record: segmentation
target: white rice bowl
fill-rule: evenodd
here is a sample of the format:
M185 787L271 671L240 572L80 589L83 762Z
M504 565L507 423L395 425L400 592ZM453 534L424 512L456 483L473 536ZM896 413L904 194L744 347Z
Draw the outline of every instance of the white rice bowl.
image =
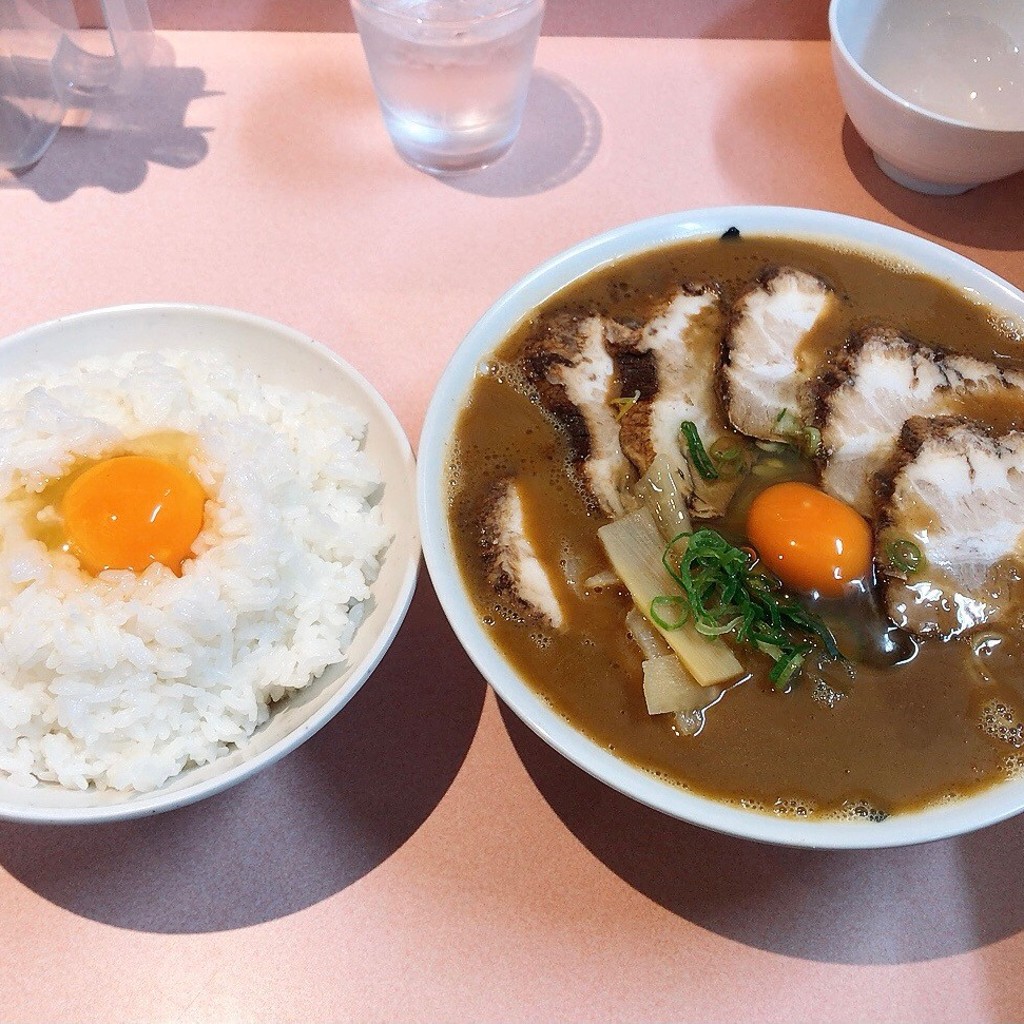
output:
M270 717L274 702L306 685L343 659L366 610L389 536L379 508L381 473L361 449L367 422L362 415L322 394L272 387L209 352L168 350L87 359L73 366L0 379L0 778L19 788L51 783L73 790L153 791L188 766L206 765L239 747ZM204 526L180 578L164 566L87 575L71 555L52 551L26 533L22 498L68 470L77 459L116 454L126 440L166 430L182 431L199 442L189 465L208 495Z

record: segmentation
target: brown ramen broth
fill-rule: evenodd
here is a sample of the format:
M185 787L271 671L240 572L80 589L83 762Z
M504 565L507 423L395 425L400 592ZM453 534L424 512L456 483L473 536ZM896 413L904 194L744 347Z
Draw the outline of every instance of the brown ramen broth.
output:
M623 625L632 600L621 586L585 594L581 581L610 568L596 533L605 518L588 509L572 471L567 439L540 407L518 368L524 343L537 319L562 311L600 313L631 323L646 318L674 284L683 281L714 282L728 304L770 265L791 266L818 275L832 287L839 299L805 344L825 360L854 331L869 325L889 325L924 342L1009 366L1019 366L1020 340L995 314L947 284L871 257L809 240L746 237L684 243L620 262L566 288L518 328L479 372L457 428L449 469L450 521L460 567L482 622L518 673L575 727L631 764L695 792L773 813L874 818L967 794L1019 770L1024 710L1020 625L984 660L974 653L977 637L910 640L905 664L880 668L853 658L855 677L838 670L829 677L842 699L802 673L787 692L777 692L767 680L769 659L748 649L733 648L752 676L726 690L695 737L676 734L672 715L648 715L642 688L641 653ZM519 480L533 530L530 537L551 575L567 621L559 631L526 620L489 585L481 548L481 515L495 481L512 476ZM709 523L736 543L742 543L743 511L765 478L750 476L736 496L725 519ZM785 452L775 478L817 480L811 463ZM844 651L864 641L865 626L851 639L840 626L861 608L833 614L822 608ZM1021 427L1019 407L978 408L1001 429Z

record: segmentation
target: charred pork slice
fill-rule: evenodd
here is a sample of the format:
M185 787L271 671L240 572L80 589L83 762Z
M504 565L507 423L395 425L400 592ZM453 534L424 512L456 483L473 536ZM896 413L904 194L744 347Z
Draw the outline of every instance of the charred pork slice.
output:
M495 483L486 501L481 520L481 539L487 578L497 594L515 608L525 619L558 629L563 628L565 616L550 577L530 539L523 493L520 484L511 478Z
M885 586L887 612L894 622L920 635L936 635L948 638L985 623L997 622L1020 598L1022 542L1024 538L1024 433L1012 432L997 437L985 424L959 417L913 418L901 430L896 452L878 476L877 538L876 561Z
M962 411L967 397L983 402L1018 398L1024 413L1024 379L1021 374L964 355L955 355L920 344L889 329L875 329L853 336L840 352L835 369L825 376L818 387L817 412L825 461L821 480L823 488L868 516L872 512L875 474L892 454L904 423L913 415L930 416Z
M623 498L631 478L631 468L619 444L619 427L611 401L620 396L615 354L620 347L634 347L636 332L607 317L560 314L541 321L525 345L524 364L527 377L535 387L542 404L567 433L577 474L596 505L605 515L615 518L624 513Z
M721 388L728 418L739 432L765 440L791 440L795 429L811 422L813 407L807 388L819 368L801 352L805 341L834 301L833 291L817 277L795 268L776 268L761 278L759 283L736 300L722 353Z
M708 447L724 436L734 435L725 420L717 389L715 374L724 321L719 292L710 286L684 285L675 291L641 331L634 351L653 362L654 391L639 398L622 417L620 428L620 446L640 473L646 472L656 454L667 454L680 476L682 489L695 515L722 515L739 481L705 480L689 463L680 429L684 420L694 422L703 443Z

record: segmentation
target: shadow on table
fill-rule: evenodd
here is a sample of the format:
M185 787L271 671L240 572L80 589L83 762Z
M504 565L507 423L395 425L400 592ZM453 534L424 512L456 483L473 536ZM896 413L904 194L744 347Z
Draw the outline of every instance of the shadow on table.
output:
M190 807L145 819L114 824L65 828L0 824L0 863L17 879L44 898L79 915L119 927L161 933L195 933L245 927L296 912L340 892L382 863L413 835L441 800L465 759L481 714L486 687L448 626L424 571L405 624L379 668L334 721L287 757L236 788Z
M732 940L775 953L815 961L851 964L898 964L954 955L998 941L1024 929L1024 883L1015 854L1024 840L1024 816L973 835L917 847L878 851L813 851L767 846L694 827L636 803L588 776L546 745L502 705L505 726L527 771L550 806L587 849L632 887L678 916Z
M575 177L591 162L601 143L601 120L597 109L574 85L561 77L545 71L535 71L531 80L520 133L508 154L490 167L474 172L439 177L445 184L464 192L491 197L517 197L536 194L558 187Z
M81 112L83 126L63 126L35 165L16 172L0 172L0 188L30 189L46 202L59 202L69 198L80 188L99 187L114 193L128 193L142 186L151 162L185 170L198 164L208 153L207 133L212 129L184 125L191 101L215 95L205 89L206 75L199 67L176 67L173 50L165 39L157 37L150 65L140 71L138 80L129 94L99 93L89 101L88 109Z
M714 143L720 167L728 174L746 202L771 201L771 196L790 196L793 182L800 181L802 190L814 190L811 205L829 206L833 201L823 178L819 136L825 132L830 145L841 144L843 155L856 181L870 196L896 216L920 230L948 242L996 251L1024 249L1024 173L979 187L957 197L924 196L896 184L884 175L847 116L842 119L841 135L835 115L824 111L806 87L802 65L794 64L756 78L751 76L718 117ZM767 145L788 156L785 161L764 160L764 151ZM806 205L807 199L796 197L796 201ZM743 130L733 130L736 124L744 125Z
M844 155L855 177L871 196L900 218L933 235L951 242L992 250L1017 250L1024 247L1024 172L983 185L959 196L938 197L919 194L894 183L879 169L868 147L847 117L843 122L842 141Z

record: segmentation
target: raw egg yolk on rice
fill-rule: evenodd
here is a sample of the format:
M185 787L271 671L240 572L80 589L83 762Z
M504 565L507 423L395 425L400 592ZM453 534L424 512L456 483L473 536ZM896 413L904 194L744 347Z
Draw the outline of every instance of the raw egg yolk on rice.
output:
M143 455L123 455L102 460L81 473L69 486L60 505L68 552L76 556L84 570L94 575L106 569L129 569L141 574L153 562L160 562L178 575L203 525L206 493L190 472L159 458Z
M851 507L808 483L784 482L766 488L752 502L747 517L747 537L767 567L785 583L800 591L818 593L826 597L841 597L850 583L866 576L871 566L872 552L872 535L868 523Z

